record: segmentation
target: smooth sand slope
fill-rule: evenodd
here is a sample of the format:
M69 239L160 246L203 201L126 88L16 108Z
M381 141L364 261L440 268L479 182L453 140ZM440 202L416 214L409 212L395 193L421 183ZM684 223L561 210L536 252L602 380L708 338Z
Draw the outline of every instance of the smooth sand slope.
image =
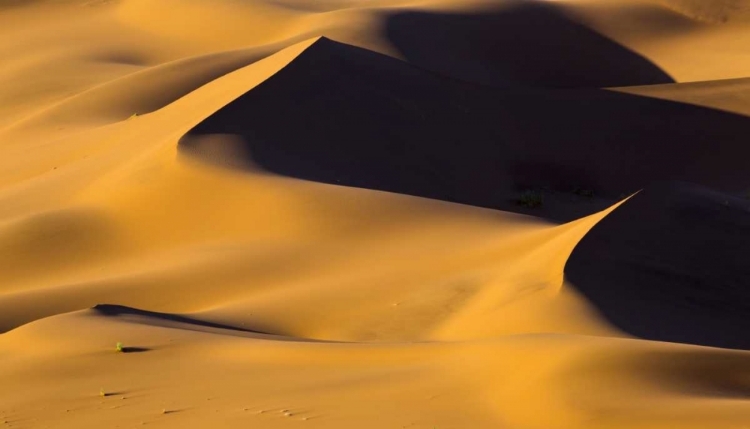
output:
M0 388L0 427L33 428L143 427L382 428L741 428L750 425L750 293L748 282L750 112L745 77L750 76L748 3L740 1L568 1L556 2L163 0L0 1ZM543 192L544 206L533 209L516 204L521 190Z

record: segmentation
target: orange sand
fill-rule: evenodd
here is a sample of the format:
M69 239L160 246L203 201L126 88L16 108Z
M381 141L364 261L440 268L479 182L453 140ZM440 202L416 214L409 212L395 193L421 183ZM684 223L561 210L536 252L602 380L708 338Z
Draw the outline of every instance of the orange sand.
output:
M750 291L740 257L750 240L747 166L750 96L750 1L566 0L557 2L424 0L158 0L9 0L0 5L0 428L230 427L294 428L750 428ZM721 230L726 243L704 259L659 264L662 253L700 247ZM348 158L373 139L364 127L380 132L394 158L385 166L363 164L382 154L376 147L367 158ZM541 210L525 209L512 202L521 187L552 186ZM645 249L633 240L645 224L680 231ZM593 291L614 289L615 279L635 305L624 320L617 295L600 301ZM592 261L612 255L612 274L588 274ZM684 183L652 187L652 182L673 179L700 182L716 190L696 190ZM656 271L681 280L662 288L658 274L631 284L629 278ZM592 199L560 190L578 184L597 191ZM690 317L706 321L704 336L691 335ZM642 145L611 152L607 145L619 141ZM590 135L581 124L611 107L613 116L591 119ZM548 177L528 173L554 165L560 172ZM365 67L379 82L356 79ZM660 330L662 314L676 331ZM457 143L439 140L446 135L467 137ZM655 302L647 290L667 290ZM118 341L131 349L117 354Z

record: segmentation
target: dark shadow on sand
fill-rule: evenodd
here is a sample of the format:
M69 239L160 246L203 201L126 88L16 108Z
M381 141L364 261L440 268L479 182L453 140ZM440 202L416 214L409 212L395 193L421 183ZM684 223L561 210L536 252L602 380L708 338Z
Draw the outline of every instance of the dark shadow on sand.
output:
M122 353L141 353L146 352L152 350L150 348L138 347L122 347Z
M396 11L386 19L385 35L409 63L446 75L474 82L498 86L518 84L554 88L629 86L674 82L669 75L639 55L569 18L554 3L519 1L511 5L504 5L472 14L441 13L418 11Z
M683 183L667 182L648 187L607 216L588 233L575 248L565 267L566 278L579 291L612 323L627 333L646 339L739 349L750 349L750 217L750 201L726 195L701 186Z
M110 317L125 316L132 316L148 318L157 321L169 322L179 324L207 328L221 329L249 333L267 334L262 332L244 329L234 326L216 323L180 315L168 313L163 313L137 309L120 305L100 304L93 307L93 310L102 315ZM135 348L135 351L147 351L149 349Z
M277 174L314 181L394 192L510 211L525 211L512 201L520 189L535 188L566 192L576 188L592 190L596 195L613 198L634 192L652 181L673 179L702 183L725 191L750 187L750 170L746 167L750 154L750 118L691 105L595 89L578 90L500 89L466 83L431 73L390 57L322 38L272 77L204 120L179 141L180 153L233 168L258 167ZM588 204L576 212L536 211L535 215L563 222L605 208L606 204Z

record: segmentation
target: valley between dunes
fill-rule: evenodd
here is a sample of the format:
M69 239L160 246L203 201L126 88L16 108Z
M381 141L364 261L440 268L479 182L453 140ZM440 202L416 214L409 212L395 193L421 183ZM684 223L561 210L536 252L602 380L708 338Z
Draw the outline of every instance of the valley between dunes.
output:
M749 428L750 421L750 0L471 0L0 0L0 428L495 428L523 429L626 428ZM544 200L539 208L516 202L525 190Z

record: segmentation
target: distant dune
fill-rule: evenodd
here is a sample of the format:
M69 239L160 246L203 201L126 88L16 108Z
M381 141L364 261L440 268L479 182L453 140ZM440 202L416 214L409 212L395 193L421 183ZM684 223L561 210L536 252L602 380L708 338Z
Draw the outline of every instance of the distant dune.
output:
M622 86L674 82L668 74L638 54L577 22L552 3L517 1L506 6L469 14L414 11L394 13L386 19L386 36L408 62L443 74L483 83L504 86L516 84L557 88ZM581 55L580 48L585 47L587 55Z
M750 18L750 3L746 0L721 0L709 2L704 2L697 0L663 0L662 3L671 9L677 11L695 19L711 22L725 22Z
M542 1L350 0L41 0L0 2L0 404L0 428L196 427L626 429L750 427L750 169L750 55L750 3L745 1L639 0Z

